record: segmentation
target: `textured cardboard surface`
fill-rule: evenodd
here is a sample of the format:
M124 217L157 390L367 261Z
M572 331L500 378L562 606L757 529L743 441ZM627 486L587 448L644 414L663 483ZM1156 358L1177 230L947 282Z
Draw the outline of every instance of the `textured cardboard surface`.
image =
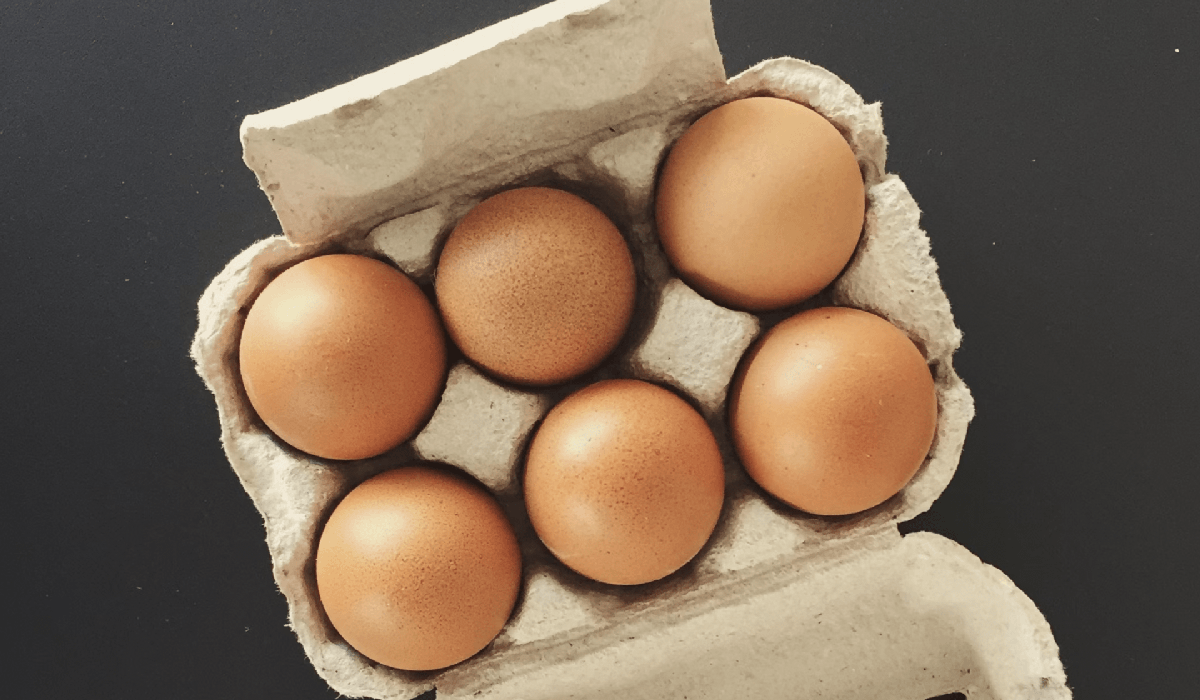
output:
M725 82L706 3L686 0L659 3L614 0L608 3L555 3L338 88L246 120L242 133L247 158L280 216L286 235L262 241L235 258L204 293L193 352L199 371L216 396L225 452L264 519L277 582L288 600L292 626L317 670L338 691L351 696L408 698L436 685L440 697L727 697L750 691L762 697L923 697L959 690L984 698L1069 697L1052 637L1036 608L1002 576L948 541L927 534L899 538L895 525L929 508L953 475L974 405L951 363L959 339L914 202L898 176L887 174L881 112L828 71L794 59L773 59ZM558 566L527 528L519 498L519 456L528 433L559 393L522 391L496 384L467 364L452 368L441 404L421 434L392 453L362 462L331 464L298 453L269 435L253 415L237 380L236 343L245 309L273 274L295 261L336 248L385 255L420 282L430 281L440 241L468 207L500 187L529 180L577 189L608 211L631 243L639 276L638 316L625 343L598 376L637 376L673 386L691 398L710 420L727 456L728 497L715 537L691 565L661 582L623 591L588 582ZM652 203L655 170L669 145L692 120L717 103L753 94L772 94L808 104L837 125L856 152L867 185L868 209L863 239L844 275L814 302L856 306L887 316L921 346L935 376L939 405L938 433L928 460L906 489L878 508L844 519L816 518L773 506L747 483L729 448L722 421L725 389L741 354L771 319L721 308L674 279L653 234ZM501 496L524 544L526 586L513 618L495 642L478 656L443 672L418 674L378 667L343 644L322 614L311 572L315 537L332 504L364 477L419 458L445 460L472 473ZM503 74L507 92L485 87Z
M501 186L528 173L563 160L562 151L574 151L672 111L701 87L717 87L725 77L705 1L569 0L552 3L309 98L245 119L241 133L247 165L256 172L289 238L301 243L363 233L389 218L421 209L425 202L465 183L472 190Z

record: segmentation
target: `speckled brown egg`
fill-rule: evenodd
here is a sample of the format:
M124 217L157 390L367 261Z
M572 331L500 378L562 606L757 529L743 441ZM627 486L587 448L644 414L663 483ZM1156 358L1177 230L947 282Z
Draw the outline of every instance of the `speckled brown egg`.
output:
M802 312L774 326L747 354L731 388L729 413L734 444L748 475L768 492L796 508L818 515L846 515L877 506L901 490L915 474L928 454L936 430L937 402L933 378L921 353L906 334L881 317L857 309L833 307Z
M403 670L431 670L447 667L471 657L492 641L505 625L515 605L520 587L521 559L516 537L499 504L481 485L448 468L418 465L385 472L358 485L333 510L319 538L316 560L316 575L319 599L333 627L356 650L376 662Z
M724 493L723 465L714 436L701 414L669 390L638 380L611 380L592 384L566 398L549 412L530 445L523 486L529 518L542 542L565 565L591 579L610 584L640 584L666 577L692 559L706 543L719 519Z
M705 114L675 142L663 167L656 194L656 219L660 240L675 269L686 282L716 302L738 309L761 311L781 308L811 297L835 279L853 254L864 223L865 200L863 179L851 147L835 127L817 112L797 103L773 97L753 97L730 102Z
M595 367L617 346L632 316L636 283L631 255L615 225L595 206L572 194L551 188L527 187L501 192L476 205L454 228L440 256L436 276L436 295L449 335L467 357L495 376L520 384L547 385L564 382Z
M418 287L401 272L380 261L358 255L327 255L305 260L287 269L266 286L247 313L239 348L240 372L249 401L270 430L290 445L316 456L341 460L364 458L382 453L408 439L431 414L440 394L447 366L442 328L432 305Z

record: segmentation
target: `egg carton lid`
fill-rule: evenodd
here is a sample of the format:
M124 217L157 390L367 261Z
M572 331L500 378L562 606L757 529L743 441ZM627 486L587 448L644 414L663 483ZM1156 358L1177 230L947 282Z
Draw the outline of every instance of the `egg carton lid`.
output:
M405 61L279 109L246 118L241 130L246 159L276 211L287 239L273 238L238 256L205 292L193 354L201 374L217 396L226 452L266 522L272 553L307 552L310 547L278 539L301 537L308 528L270 520L278 501L302 503L337 482L379 469L368 461L339 476L317 462L305 480L280 482L271 467L251 469L263 439L236 410L239 388L228 370L237 335L228 310L242 307L272 268L318 253L332 242L360 237L383 221L428 208L447 191L492 189L585 152L616 135L673 119L730 97L707 0L559 0ZM438 697L666 697L723 698L753 692L757 697L920 698L960 690L972 698L1070 698L1049 626L1033 604L1002 574L945 538L923 533L901 537L890 520L827 548L797 552L793 562L730 578L730 586L707 601L684 600L677 614L650 627L634 618L593 635L572 655L560 639L437 674ZM884 139L855 145L858 155L870 150L867 179L907 192L898 180L883 176ZM360 687L306 647L319 671L338 690ZM953 465L903 515L904 520L930 505L952 475ZM305 561L275 559L276 576L291 577ZM386 683L371 693L376 697L410 698L412 686L388 691ZM840 291L839 303L862 304L853 284ZM505 87L510 80L535 81L515 93ZM320 610L293 610L292 617L321 617Z
M558 0L465 36L424 53L282 107L247 117L240 128L245 160L271 201L287 238L303 245L337 235L363 234L382 222L424 208L432 198L467 181L475 188L497 187L562 159L566 151L582 152L599 141L671 114L699 96L721 90L726 78L706 0Z
M461 674L451 670L437 680L437 698L550 700L554 699L665 698L708 700L749 697L777 700L811 698L923 700L959 691L972 700L1065 700L1071 697L1050 627L1032 602L1003 574L952 541L930 532L902 536L886 529L845 546L797 557L789 566L773 567L756 577L742 578L712 603L668 623L650 625L636 617L605 631L603 644L591 639L578 654L544 663L535 650L516 659L502 659Z

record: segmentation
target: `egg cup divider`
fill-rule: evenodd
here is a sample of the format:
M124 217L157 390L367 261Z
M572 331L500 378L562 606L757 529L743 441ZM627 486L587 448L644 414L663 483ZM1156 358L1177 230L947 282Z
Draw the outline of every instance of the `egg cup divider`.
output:
M896 525L928 509L952 478L974 408L970 393L954 371L951 358L960 341L916 208L901 179L886 173L881 111L823 68L793 58L770 59L726 81L707 0L559 0L325 92L245 120L241 131L246 158L280 218L285 233L258 242L234 258L204 291L192 352L199 373L215 396L225 454L264 520L276 581L288 601L290 623L315 669L337 692L353 697L410 698L436 686L439 698L780 697L903 697L915 700L957 691L974 698L1070 698L1050 628L1034 604L1003 575L957 544L929 532L901 536ZM625 589L590 583L552 560L529 528L519 498L519 467L527 435L563 390L534 393L494 382L466 362L451 368L441 403L420 435L390 453L352 463L329 463L298 452L275 439L255 416L240 385L236 353L242 320L255 295L281 268L334 249L387 257L420 283L429 285L439 245L458 218L488 193L530 179L581 189L601 200L627 237L638 265L640 329L595 376L631 376L670 385L690 399L711 422L727 460L726 506L714 537L691 564L661 582ZM846 136L860 163L869 196L864 235L849 266L819 301L874 311L906 331L921 347L934 373L939 405L938 429L930 457L907 487L883 505L856 516L817 519L766 500L736 464L723 421L725 392L738 360L763 327L763 318L716 306L672 275L654 234L652 199L657 168L668 147L695 117L730 99L764 94L798 100L823 114ZM443 461L466 469L498 495L515 523L526 560L522 597L508 626L490 646L471 659L441 672L405 673L370 662L341 641L320 609L314 578L315 539L332 506L353 486L375 473L418 459Z

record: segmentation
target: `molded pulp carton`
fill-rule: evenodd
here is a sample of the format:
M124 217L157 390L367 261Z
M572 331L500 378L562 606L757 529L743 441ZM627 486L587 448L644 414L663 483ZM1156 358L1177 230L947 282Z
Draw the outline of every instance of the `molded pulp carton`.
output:
M1031 601L1002 574L946 538L925 532L901 536L896 525L928 509L952 477L973 411L972 398L951 364L959 339L914 202L899 177L886 173L881 113L830 72L791 57L766 61L727 81L707 0L560 0L319 94L246 119L241 130L246 159L278 214L284 234L260 241L231 261L201 298L199 327L192 350L199 372L215 395L226 454L264 520L277 583L288 600L291 625L318 673L337 691L351 697L410 698L436 686L438 698L886 698L916 700L957 691L973 699L1070 698L1050 628ZM752 315L716 306L675 278L656 240L652 205L656 172L671 143L702 113L731 99L764 93L805 103L833 122L852 144L869 196L864 234L851 262L831 288L803 306L847 305L881 314L909 334L927 358L937 386L940 420L931 453L912 482L889 502L853 517L817 518L777 505L747 480L730 447L724 419L726 388L742 354L761 332L787 314ZM566 387L534 392L496 383L463 361L452 367L439 405L426 427L411 441L380 457L349 463L328 462L297 452L272 436L255 415L240 384L236 350L242 321L257 292L278 272L299 260L335 250L387 257L428 290L440 244L461 216L489 194L519 184L546 184L574 191L601 207L616 223L633 250L639 285L636 318L620 349L600 369ZM353 486L377 472L419 460L441 461L469 471L497 495L517 529L525 561L523 590L513 616L498 638L477 656L441 672L404 672L377 665L350 649L330 626L315 592L315 541L330 510ZM530 528L519 493L522 452L532 429L555 401L588 382L616 376L636 377L676 387L707 416L727 457L727 499L717 531L694 561L663 581L624 589L589 582L556 562Z

